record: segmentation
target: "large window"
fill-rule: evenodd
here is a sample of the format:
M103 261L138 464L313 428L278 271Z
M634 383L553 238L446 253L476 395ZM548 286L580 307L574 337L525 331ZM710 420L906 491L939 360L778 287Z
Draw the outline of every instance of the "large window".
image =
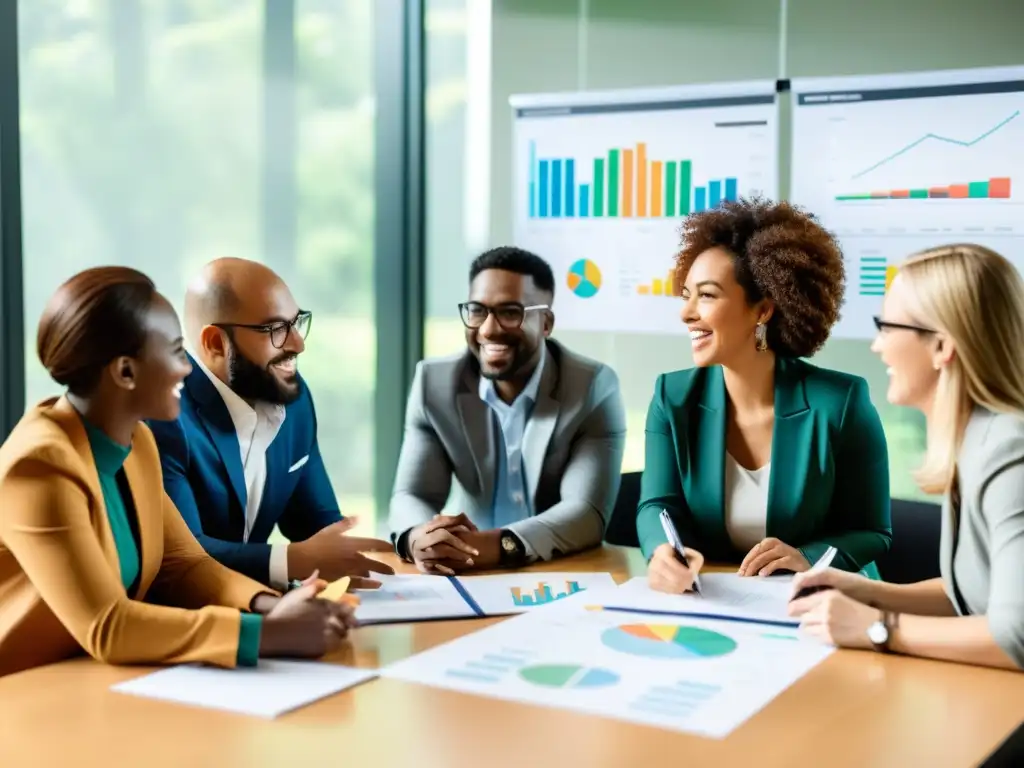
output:
M34 333L43 305L58 284L79 270L102 264L130 265L148 273L180 311L186 283L204 262L220 256L239 256L267 263L288 282L300 305L314 312L313 330L300 365L316 400L321 448L344 513L360 515L360 528L367 533L375 527L374 476L376 350L374 264L375 86L373 61L376 2L367 0L19 0L19 29L24 270L26 400L30 404L58 392L35 357Z

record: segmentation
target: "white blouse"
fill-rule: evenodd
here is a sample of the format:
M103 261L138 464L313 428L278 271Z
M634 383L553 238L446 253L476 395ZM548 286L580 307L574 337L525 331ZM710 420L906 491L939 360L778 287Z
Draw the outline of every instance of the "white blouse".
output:
M733 545L744 554L766 537L768 495L771 466L770 462L755 470L748 470L741 465L726 451L725 476L725 523L727 532Z

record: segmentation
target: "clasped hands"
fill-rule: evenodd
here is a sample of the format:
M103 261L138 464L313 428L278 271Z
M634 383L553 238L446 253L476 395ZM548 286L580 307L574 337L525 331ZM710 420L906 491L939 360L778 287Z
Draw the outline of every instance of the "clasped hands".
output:
M500 529L481 531L464 513L454 516L438 514L431 520L410 530L407 540L408 553L420 572L450 576L460 571L472 569L487 569L496 567L500 561Z

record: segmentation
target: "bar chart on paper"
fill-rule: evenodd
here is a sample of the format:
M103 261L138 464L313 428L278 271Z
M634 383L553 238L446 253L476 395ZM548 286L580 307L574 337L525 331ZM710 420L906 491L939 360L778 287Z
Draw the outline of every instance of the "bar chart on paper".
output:
M845 78L794 80L794 139L792 198L812 211L841 239L850 282L842 317L832 335L849 338L871 338L875 331L872 321L900 263L915 252L942 244L973 242L990 247L1024 268L1024 106L1024 68Z
M550 586L545 582L539 582L532 592L524 592L520 587L511 587L510 592L514 606L527 606L547 604L583 591L577 581L566 581L564 592L553 592Z
M559 327L580 330L684 333L671 269L683 218L752 195L776 196L776 107L773 83L753 83L719 92L682 88L648 97L632 92L588 94L592 101L551 105L551 97L515 97L514 198L515 244L539 253L552 264L559 281L554 305Z

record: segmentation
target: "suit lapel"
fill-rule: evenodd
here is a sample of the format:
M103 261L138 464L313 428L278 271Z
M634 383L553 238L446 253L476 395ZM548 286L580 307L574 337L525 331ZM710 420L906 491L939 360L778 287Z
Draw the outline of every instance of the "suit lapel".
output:
M155 500L158 504L162 504L163 496L163 488L154 489L147 485L145 476L139 467L134 450L125 461L124 470L132 498L132 502L139 539L139 573L137 589L134 596L142 596L147 593L159 570L162 553L156 546L158 542L163 542L162 526L158 531L157 526L162 524L163 517L161 509L159 514L144 514L144 510Z
M68 436L72 446L85 465L84 477L100 512L98 518L101 547L107 560L115 570L119 583L121 578L120 561L109 520L94 456L82 418L66 398L62 397L55 404L52 412L54 417ZM153 525L162 525L162 515L145 515L141 507L149 501L144 496L140 497L138 489L146 489L146 479L137 466L136 454L133 450L127 457L123 468L131 490L134 511L139 538L139 581L135 595L145 595L159 568L160 553L156 545L163 542L162 529L153 531ZM158 486L156 490L162 500L163 488Z
M186 386L196 406L197 413L203 426L217 450L244 515L247 502L247 494L238 439L234 424L224 402L205 372L194 363L193 372L186 378Z
M485 500L485 504L489 509L494 491L494 478L496 463L493 426L490 409L480 397L478 391L479 376L467 365L456 399L462 427L469 448L470 456L475 465L481 497Z
M726 418L727 414L723 371L718 365L701 372L702 385L696 395L698 399L694 424L687 431L687 460L690 470L682 473L685 498L692 514L701 519L701 528L712 532L718 544L729 544L724 521L724 473L726 446ZM676 430L685 429L685 425L676 423ZM685 411L680 411L681 418Z
M523 439L522 451L528 496L536 505L536 496L547 451L560 411L560 402L557 398L558 368L555 354L548 350L538 390L537 401L528 419Z
M86 430L81 417L65 396L61 397L55 403L51 412L52 416L67 434L76 453L82 459L84 466L84 477L91 495L100 510L99 518L101 545L105 556L117 572L120 581L120 570L119 561L99 478L95 460Z
M800 363L779 358L776 364L775 383L775 418L772 441L772 467L769 480L767 535L785 540L794 536L794 518L798 515L804 499L811 458L810 453L814 442L812 414L807 401L804 382L799 369Z

